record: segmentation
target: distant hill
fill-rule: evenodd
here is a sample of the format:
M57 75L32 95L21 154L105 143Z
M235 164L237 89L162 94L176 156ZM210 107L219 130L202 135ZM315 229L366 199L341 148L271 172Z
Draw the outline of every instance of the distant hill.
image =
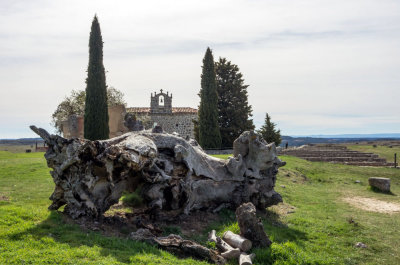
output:
M328 135L307 135L303 136L297 135L291 137L301 138L305 138L309 137L314 138L331 138L335 139L339 138L356 139L364 139L362 138L371 139L376 139L380 138L391 139L400 139L400 133L385 133L381 134L348 134Z
M43 139L41 138L21 138L19 139L0 139L0 144L5 145L32 145L36 143L37 142L39 143L43 143Z

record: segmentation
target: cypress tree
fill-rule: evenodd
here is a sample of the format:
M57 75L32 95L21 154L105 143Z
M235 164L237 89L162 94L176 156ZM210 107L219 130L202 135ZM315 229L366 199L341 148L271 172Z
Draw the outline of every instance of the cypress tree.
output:
M275 145L278 146L281 142L282 141L280 131L275 129L276 124L272 122L271 121L271 117L266 112L265 122L263 126L257 131L263 138L263 139L269 143L275 142Z
M252 116L252 108L248 103L247 85L245 85L242 73L240 73L238 66L225 59L227 58L221 58L215 64L217 82L218 104L218 112L219 114L218 119L222 141L222 147L227 148L231 148L235 139L241 135L245 130L254 130L253 120L249 118Z
M221 144L221 137L218 124L218 99L216 79L216 75L214 65L214 61L212 53L210 48L207 48L203 61L201 80L201 89L199 94L200 98L200 104L198 113L199 119L198 123L199 133L199 144L204 148L220 148Z
M87 86L86 87L85 110L84 119L84 138L91 140L100 140L109 138L109 127L108 123L109 119L108 114L106 82L104 65L103 64L103 41L97 16L95 14L91 27L89 43L89 52L88 75L86 81Z

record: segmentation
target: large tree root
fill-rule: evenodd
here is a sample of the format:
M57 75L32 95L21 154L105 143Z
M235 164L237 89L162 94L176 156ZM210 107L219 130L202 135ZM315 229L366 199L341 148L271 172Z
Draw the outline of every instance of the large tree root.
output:
M275 145L266 143L262 138L252 132L244 132L234 143L234 157L224 160L206 155L194 140L188 141L170 134L146 132L131 132L118 137L102 141L91 141L83 139L68 139L55 135L51 135L42 129L31 126L31 129L43 138L49 147L45 155L49 167L53 169L51 174L55 183L55 189L50 198L53 202L49 208L53 210L65 205L64 211L73 218L84 216L95 218L99 217L121 198L123 191L133 191L140 186L145 204L155 215L160 214L177 216L182 213L188 214L196 210L213 210L224 204L235 208L245 202L252 202L257 208L262 209L282 201L281 196L274 191L276 176L279 167L286 164L277 158Z

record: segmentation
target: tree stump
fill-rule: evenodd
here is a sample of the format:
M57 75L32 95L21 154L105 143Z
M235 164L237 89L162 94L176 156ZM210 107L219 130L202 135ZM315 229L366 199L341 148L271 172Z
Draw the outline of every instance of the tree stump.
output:
M282 202L282 198L274 189L278 168L286 164L276 156L276 148L273 143L268 144L254 132L245 131L234 143L234 156L226 160L208 156L194 140L187 141L180 137L170 134L147 131L131 132L108 140L96 141L75 138L68 139L55 135L51 135L43 129L31 125L31 129L44 139L49 147L45 155L49 167L53 169L51 173L56 187L50 198L53 202L48 209L55 210L66 204L64 211L73 218L85 217L98 218L114 204L118 202L124 191L133 191L140 186L142 191L141 196L146 207L157 216L167 216L185 214L198 210L213 210L225 203L235 208L245 202L251 202L260 209Z
M256 210L255 206L251 203L245 203L236 209L236 216L241 233L240 234L244 237L252 241L253 246L260 247L269 247L271 244L271 242L264 230L262 222L257 218L256 214Z

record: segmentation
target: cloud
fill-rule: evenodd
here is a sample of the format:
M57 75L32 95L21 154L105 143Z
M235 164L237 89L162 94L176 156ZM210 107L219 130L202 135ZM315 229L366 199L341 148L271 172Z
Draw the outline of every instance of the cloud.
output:
M259 1L255 0L221 1L116 1L55 1L45 0L37 1L17 0L0 2L0 121L4 126L0 131L0 137L34 136L24 126L30 123L49 125L51 115L60 101L74 89L83 89L85 85L90 25L94 14L98 13L104 42L104 63L107 71L107 83L123 91L130 106L148 106L151 92L162 88L174 93L174 106L198 106L202 57L208 45L212 48L216 59L221 55L239 66L249 87L249 103L253 106L256 125L262 125L266 111L280 127L283 134L322 133L400 132L400 120L397 100L400 95L400 61L400 2L393 0L351 0L325 1L317 0Z

